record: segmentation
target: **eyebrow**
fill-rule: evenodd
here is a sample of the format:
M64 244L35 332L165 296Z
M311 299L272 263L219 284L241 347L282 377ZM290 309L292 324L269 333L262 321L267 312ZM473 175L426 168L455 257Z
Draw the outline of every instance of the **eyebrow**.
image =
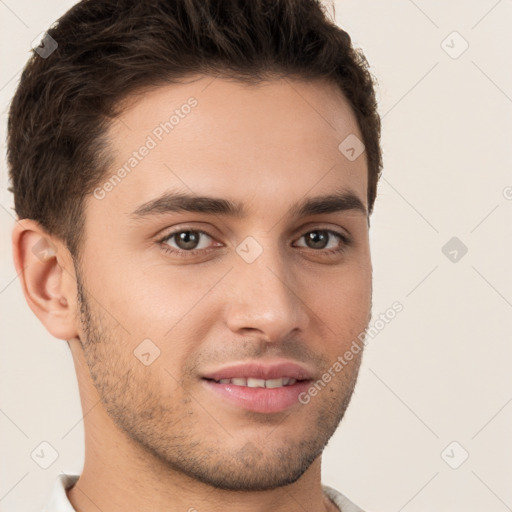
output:
M247 218L247 212L242 203L221 198L176 192L165 192L160 196L141 205L129 215L136 220L165 214L171 212L194 212L215 215L219 215L242 219ZM287 213L292 217L301 217L347 211L353 211L361 213L368 218L367 209L357 195L349 191L342 191L332 194L306 198L293 205Z

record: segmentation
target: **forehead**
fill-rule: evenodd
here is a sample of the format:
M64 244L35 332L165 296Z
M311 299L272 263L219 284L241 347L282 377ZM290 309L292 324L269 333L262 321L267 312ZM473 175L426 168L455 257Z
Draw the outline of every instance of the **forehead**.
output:
M109 136L114 162L104 180L114 178L102 206L129 215L139 204L149 201L167 189L202 195L236 198L250 203L258 198L258 204L273 207L290 199L294 203L310 191L312 195L331 192L335 188L356 191L366 207L367 166L365 154L354 160L348 159L338 146L349 137L362 138L355 117L347 101L335 85L321 81L305 82L283 79L251 85L232 80L201 76L183 83L168 85L148 90L131 99L120 116L110 127Z

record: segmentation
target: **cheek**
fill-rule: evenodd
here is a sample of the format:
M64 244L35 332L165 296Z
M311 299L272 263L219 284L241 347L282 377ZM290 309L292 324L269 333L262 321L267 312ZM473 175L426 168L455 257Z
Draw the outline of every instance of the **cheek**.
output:
M309 287L309 296L312 304L316 304L314 310L322 321L328 326L338 339L348 340L354 338L366 328L370 317L372 293L371 266L358 264L341 269L338 273L329 275L327 279L317 280L315 286Z
M159 265L141 270L131 272L129 278L119 275L108 283L109 288L106 302L112 315L125 329L125 334L130 340L130 346L135 350L140 343L145 343L143 352L159 353L154 366L163 365L176 375L174 369L183 367L183 362L192 356L201 340L206 334L205 329L215 320L214 311L215 305L208 298L208 292L220 278L216 275L208 277L204 272L200 280L196 271L195 276L190 272L181 272ZM110 292L115 289L115 293Z
M330 266L313 267L305 274L308 282L312 287L317 282L317 287L320 287L329 294L334 294L338 297L353 297L354 300L363 300L371 292L372 270L370 255L367 247L362 247L346 255L345 259L341 259L337 264Z

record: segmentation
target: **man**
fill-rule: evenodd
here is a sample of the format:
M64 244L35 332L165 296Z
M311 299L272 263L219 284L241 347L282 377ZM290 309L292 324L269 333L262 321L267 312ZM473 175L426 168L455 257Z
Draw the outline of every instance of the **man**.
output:
M91 0L78 3L54 25L26 66L10 109L8 155L17 220L13 232L14 259L29 306L52 335L69 343L78 378L85 427L85 463L81 475L60 475L47 511L167 511L361 511L338 491L321 484L321 454L349 405L361 361L362 350L339 369L335 363L364 332L371 315L371 265L368 231L381 166L380 129L372 80L363 55L352 48L349 36L327 19L320 3L312 0L224 1L184 0Z

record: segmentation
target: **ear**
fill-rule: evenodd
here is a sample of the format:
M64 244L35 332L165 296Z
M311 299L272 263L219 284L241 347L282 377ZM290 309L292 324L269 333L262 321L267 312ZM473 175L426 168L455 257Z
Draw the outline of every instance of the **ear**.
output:
M78 323L79 319L78 310L76 277L71 254L63 242L47 233L37 222L31 219L16 220L12 234L12 244L14 264L21 283L25 298L30 308L52 335L59 339L68 340L78 335Z

